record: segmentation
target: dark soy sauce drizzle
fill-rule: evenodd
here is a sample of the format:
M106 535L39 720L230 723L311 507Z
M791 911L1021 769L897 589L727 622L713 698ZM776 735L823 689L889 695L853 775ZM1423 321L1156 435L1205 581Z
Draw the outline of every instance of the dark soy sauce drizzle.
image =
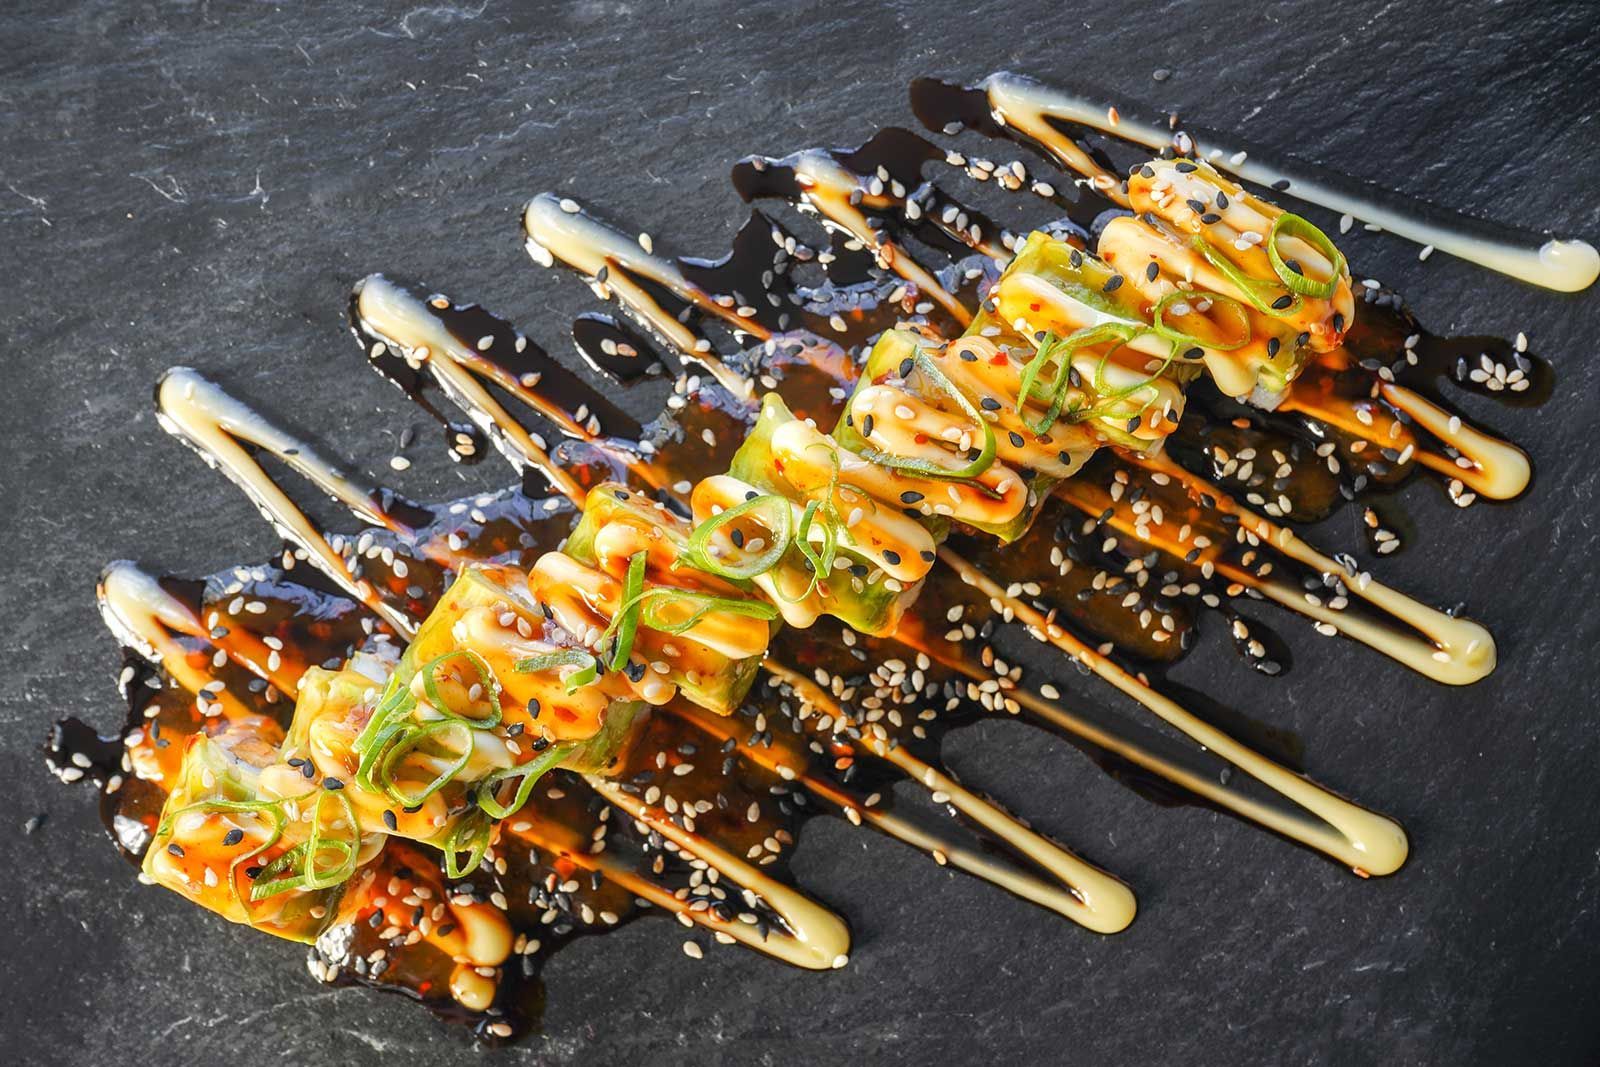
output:
M572 336L577 349L587 363L600 373L623 385L635 384L645 378L662 374L666 364L657 348L638 331L607 314L595 312L587 312L575 317L572 326Z
M837 680L836 691L874 694L878 708L841 700L829 710L808 706L788 683L762 682L736 717L708 724L669 710L654 720L617 786L638 797L663 784L706 803L701 832L738 849L795 837L804 818L844 796L867 821L894 808L890 786L906 773L861 746L872 741L933 764L944 732L986 713L1017 713L1005 686L985 691L979 680L1009 677L989 641L1001 623L983 594L942 567L931 575L914 625L893 641L826 629L782 632L774 652L796 668ZM1026 538L1005 550L969 537L952 543L998 582L1024 587L1018 596L1135 669L1159 672L1192 648L1198 614L1218 610L1253 668L1276 674L1289 660L1282 640L1232 608L1228 581L1118 528L1117 507L1086 513L1077 497L1052 501ZM911 317L953 330L946 308L919 300L857 240L834 230L822 255L765 212L754 210L726 257L672 261L685 277L773 336L726 358L766 388L780 387L798 410L829 426L856 374L853 359L886 326ZM558 946L636 918L635 894L562 849L526 844L512 819L503 869L486 869L453 890L482 900L500 892L525 948L508 962L493 1009L468 1013L444 993L438 953L395 947L369 915L354 924L348 944L313 951L326 976L407 994L493 1043L537 1022L543 994L538 967ZM441 299L428 303L434 318L485 366L520 380L559 411L594 416L592 436L572 431L551 458L582 487L636 474L612 439L650 443L650 468L674 483L721 471L751 418L747 404L707 381L642 428L596 388L481 307ZM200 619L221 613L219 625L171 635L188 659L223 677L244 708L286 722L293 702L237 662L241 635L273 636L284 645L285 668L334 663L390 640L373 612L287 551L281 561L229 570L198 583L163 579L160 588ZM1169 452L1180 468L1235 493L1274 490L1290 501L1283 521L1315 521L1349 500L1390 492L1417 466L1351 451L1352 440L1309 415L1244 408L1201 386ZM523 467L524 488L425 508L381 489L376 502L412 533L375 529L336 542L364 545L355 572L390 606L416 620L426 614L462 561L485 558L524 567L566 535L572 510L532 465ZM122 733L103 737L75 718L56 725L46 755L56 773L97 783L106 828L131 859L160 809L160 784L130 774L135 759L173 766L186 736L215 726L187 689L131 652L121 677L129 714ZM822 153L863 183L901 189L888 207L862 208L871 228L935 256L938 283L971 307L997 274L981 247L1009 247L1007 234L991 216L966 206L922 174L930 161L968 167L920 135L889 128L856 149ZM1328 370L1336 396L1368 397L1381 369L1433 399L1442 379L1505 403L1537 403L1550 392L1549 365L1492 338L1439 339L1424 333L1392 294L1369 293L1348 344L1353 364ZM608 315L581 316L573 337L586 361L624 384L689 361ZM485 452L483 430L436 407L433 379L351 319L374 367L442 425L455 458L473 462ZM919 80L912 106L929 128L1011 136L989 116L982 92ZM588 838L612 807L583 780L560 773L536 797L539 826ZM1139 763L1045 719L1112 776L1157 803L1213 803ZM607 840L638 870L687 883L694 872L655 832L613 816ZM1044 225L1086 247L1118 204L1070 181L1035 194L1069 216ZM1086 493L1123 485L1122 508L1134 495L1183 507L1182 489L1107 451L1082 475ZM1297 769L1304 742L1187 691L1182 699L1227 733ZM1135 722L1094 719L1142 751L1228 786L1233 767ZM799 202L798 153L780 160L744 159L733 171L742 198ZM1237 485L1220 474L1216 451L1284 451L1296 473ZM727 323L645 278L638 285L677 321L729 333ZM1332 596L1358 575L1353 559L1337 574L1286 562L1283 569L1306 590ZM436 856L403 842L390 843L385 869L438 879ZM1524 391L1492 387L1470 375L1480 351L1534 383ZM772 773L775 750L805 766L799 780ZM885 663L911 663L921 684L888 680ZM1338 473L1317 462L1330 439L1341 462ZM259 615L230 610L240 597L266 605ZM395 949L382 968L364 962L377 948ZM1224 555L1235 560L1254 546L1232 545ZM1108 153L1095 148L1093 159L1112 170ZM1398 359L1404 337L1421 337ZM781 873L787 848L771 855Z

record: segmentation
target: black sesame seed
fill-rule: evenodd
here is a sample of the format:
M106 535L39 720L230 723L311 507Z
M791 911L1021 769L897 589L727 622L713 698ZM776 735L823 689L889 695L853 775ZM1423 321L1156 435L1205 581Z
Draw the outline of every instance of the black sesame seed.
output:
M1270 337L1267 342L1266 347L1269 357L1275 357L1282 345L1277 337Z
M915 365L913 358L907 358L901 361L899 368L899 376L903 379L909 377Z
M1191 173L1198 169L1194 163L1186 161L1181 161L1176 164L1175 169L1180 173Z
M1200 214L1206 211L1206 206L1204 202L1196 199L1190 199L1185 201L1186 205L1196 214Z
M1013 447L1020 448L1024 446L1024 439L1021 434L1014 431L1009 431L1009 439Z
M172 855L179 858L183 858L185 854L183 848L176 842L170 842L167 847L167 851Z
M996 411L1000 409L1001 405L998 400L992 397L983 397L980 402L982 407L986 410L991 411Z
M1152 262L1146 266L1145 275L1148 281L1154 281L1158 276L1160 271L1159 264Z
M329 790L339 790L344 788L344 782L338 778L332 777L326 777L322 783L323 787Z
M936 553L931 550L921 550L919 554L922 559L926 562L933 563L936 559Z
M382 814L383 821L386 827L392 831L397 829L397 818L392 810L386 808Z
M901 556L895 551L886 549L883 553L885 560L892 565L898 565L901 561Z
M906 504L914 504L922 500L924 496L921 492L907 490L901 493L900 496L901 501Z
M243 830L239 828L232 828L224 837L222 841L224 846L230 846L238 844L244 838Z
M1119 274L1113 276L1102 286L1103 292L1113 292L1122 285L1124 278Z
M1290 294L1285 294L1272 302L1270 306L1275 310L1282 310L1286 309L1292 305L1293 299Z
M862 423L862 431L864 435L869 437L873 434L874 418L871 414L864 416Z

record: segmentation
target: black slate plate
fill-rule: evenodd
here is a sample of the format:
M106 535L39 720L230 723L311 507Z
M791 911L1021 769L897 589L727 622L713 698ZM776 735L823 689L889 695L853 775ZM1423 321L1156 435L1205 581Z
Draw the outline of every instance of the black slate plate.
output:
M0 224L6 417L0 422L7 682L0 696L0 898L9 908L0 989L5 1059L15 1063L206 1062L483 1062L461 1035L393 998L320 988L303 974L297 950L226 925L134 880L97 830L90 797L52 782L37 745L56 716L116 721L115 650L91 603L99 565L121 554L190 574L269 553L275 544L243 498L154 427L148 391L161 368L187 361L369 470L382 470L402 426L421 420L361 365L341 322L349 283L373 268L415 276L510 314L555 351L588 293L574 281L531 269L518 247L516 209L535 190L569 191L654 233L661 249L717 254L743 215L725 177L738 155L861 140L878 125L911 123L905 87L918 74L971 78L1001 67L1089 82L1295 155L1507 221L1593 238L1600 233L1600 185L1593 176L1600 9L1586 4L1293 3L890 5L579 3L541 12L493 0L480 6L7 4L0 81ZM797 854L797 877L851 917L858 941L848 970L817 977L734 950L688 961L668 926L646 922L559 955L548 970L547 1034L494 1057L510 1062L962 1062L1587 1063L1600 1048L1594 976L1600 957L1596 667L1595 469L1584 458L1600 397L1593 355L1597 299L1534 290L1385 236L1353 235L1345 243L1359 272L1396 286L1439 332L1511 335L1521 328L1557 367L1556 396L1538 413L1467 406L1530 447L1539 474L1516 506L1457 510L1420 483L1406 497L1423 535L1381 572L1428 600L1468 605L1500 638L1501 669L1471 691L1445 690L1359 649L1287 624L1298 666L1278 682L1245 673L1216 640L1177 674L1307 738L1311 772L1407 823L1414 857L1398 877L1367 883L1243 825L1204 811L1154 809L1108 781L1065 745L1002 722L957 735L949 763L1137 887L1143 914L1127 934L1103 940L881 839L818 822ZM431 453L397 481L408 493L435 498L503 479L491 464L462 472ZM1318 533L1325 543L1356 544L1348 515Z

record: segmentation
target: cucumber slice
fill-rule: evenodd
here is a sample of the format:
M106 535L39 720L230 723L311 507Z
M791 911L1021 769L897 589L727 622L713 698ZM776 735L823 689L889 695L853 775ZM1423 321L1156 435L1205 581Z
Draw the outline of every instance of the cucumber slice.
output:
M688 522L639 492L608 482L591 489L585 501L583 515L564 547L565 554L588 567L600 567L596 540L608 526L627 524L644 533L640 543L650 545L645 581L646 588L674 587L738 599L760 600L745 582L732 582L694 569L685 563L691 529ZM677 656L663 655L653 661L667 665L666 679L676 685L686 699L719 715L729 715L737 710L756 678L763 655L732 657L695 639L692 632L655 641L649 638L640 640L655 646L672 645L681 653ZM768 642L781 623L777 619L765 624Z
M336 921L349 876L380 851L382 837L360 837L339 818L329 832L344 853L349 873L334 884L292 888L256 899L251 894L259 879L270 878L274 862L309 841L310 824L298 817L329 793L307 782L290 799L263 784L263 769L272 768L278 752L267 739L267 720L246 720L234 723L217 736L198 735L190 740L178 777L142 861L142 871L151 880L226 918L289 940L310 943Z
M852 549L847 537L840 536L835 571L819 587L823 611L861 632L876 636L892 632L906 608L914 602L922 583L903 584L891 577L860 552ZM798 421L779 395L767 394L763 399L760 415L732 462L729 474L765 493L777 494L803 507L810 500L776 470L772 447L773 432L780 426ZM809 580L810 564L798 548L791 548L778 566L804 576L800 585Z

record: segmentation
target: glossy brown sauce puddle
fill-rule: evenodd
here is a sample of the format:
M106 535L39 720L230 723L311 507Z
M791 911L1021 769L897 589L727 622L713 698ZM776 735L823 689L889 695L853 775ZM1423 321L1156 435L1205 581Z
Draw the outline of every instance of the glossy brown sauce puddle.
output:
M1396 488L1424 468L1463 506L1504 488L1470 463L1505 446L1456 425L1430 433L1443 385L1515 404L1539 403L1551 390L1549 366L1506 341L1429 336L1386 290L1364 288L1355 330L1270 413L1238 404L1198 381L1166 455L1154 460L1105 450L1061 489L1023 540L1004 548L974 536L951 539L913 614L893 638L786 629L744 709L725 720L676 702L651 719L621 772L608 784L557 771L539 785L531 806L504 824L491 861L463 883L447 885L430 850L393 839L352 923L324 936L309 961L317 977L403 992L496 1042L538 1023L540 962L571 939L607 931L647 911L673 911L699 945L738 940L782 954L798 933L770 890L748 897L727 873L743 862L745 883L781 873L805 817L823 811L881 831L1094 929L1119 930L1133 914L1122 885L1034 832L939 769L942 734L983 714L1015 715L1068 738L1117 779L1158 803L1201 803L1249 821L1365 874L1394 871L1407 851L1400 828L1299 776L1302 742L1162 680L1211 612L1251 668L1276 675L1288 665L1287 643L1258 621L1251 600L1277 602L1331 633L1344 632L1450 683L1472 682L1494 665L1487 633L1386 590L1349 555L1323 556L1289 531L1355 503L1377 555L1399 547ZM742 160L733 171L740 195L816 216L826 228L757 209L722 259L671 259L555 198L536 199L526 214L536 260L571 265L625 314L586 313L573 324L573 341L593 370L626 385L677 375L665 412L645 427L505 321L479 307L370 278L353 298L353 327L373 366L437 421L453 458L471 463L496 448L523 474L517 487L430 506L355 479L191 370L171 372L157 391L163 425L234 477L286 536L281 558L192 581L155 577L126 562L110 565L101 584L102 610L128 651L121 680L129 711L121 730L105 736L74 719L53 730L46 758L64 779L97 782L107 829L132 859L151 833L187 737L253 714L288 722L295 683L304 668L400 647L463 564L486 560L526 567L565 538L584 488L618 478L679 506L689 482L723 470L753 414L752 396L777 388L797 412L831 426L853 379L860 350L883 328L910 318L954 334L1018 238L924 174L940 165L1031 198L1030 221L1086 246L1118 203L1117 190L969 156L904 130L885 130L859 149ZM488 1012L468 1012L451 993L456 964L417 928L417 909L444 897L503 909L517 936ZM1080 710L1049 686L1028 686L989 639L1018 624L1171 725ZM1018 138L1088 175L1114 173L1127 147L1054 122ZM1014 136L978 106L974 90L918 82L914 108L929 128ZM271 453L368 524L353 535L318 530L256 459ZM959 825L896 809L893 783L917 781ZM382 297L398 312L377 330L368 303Z

